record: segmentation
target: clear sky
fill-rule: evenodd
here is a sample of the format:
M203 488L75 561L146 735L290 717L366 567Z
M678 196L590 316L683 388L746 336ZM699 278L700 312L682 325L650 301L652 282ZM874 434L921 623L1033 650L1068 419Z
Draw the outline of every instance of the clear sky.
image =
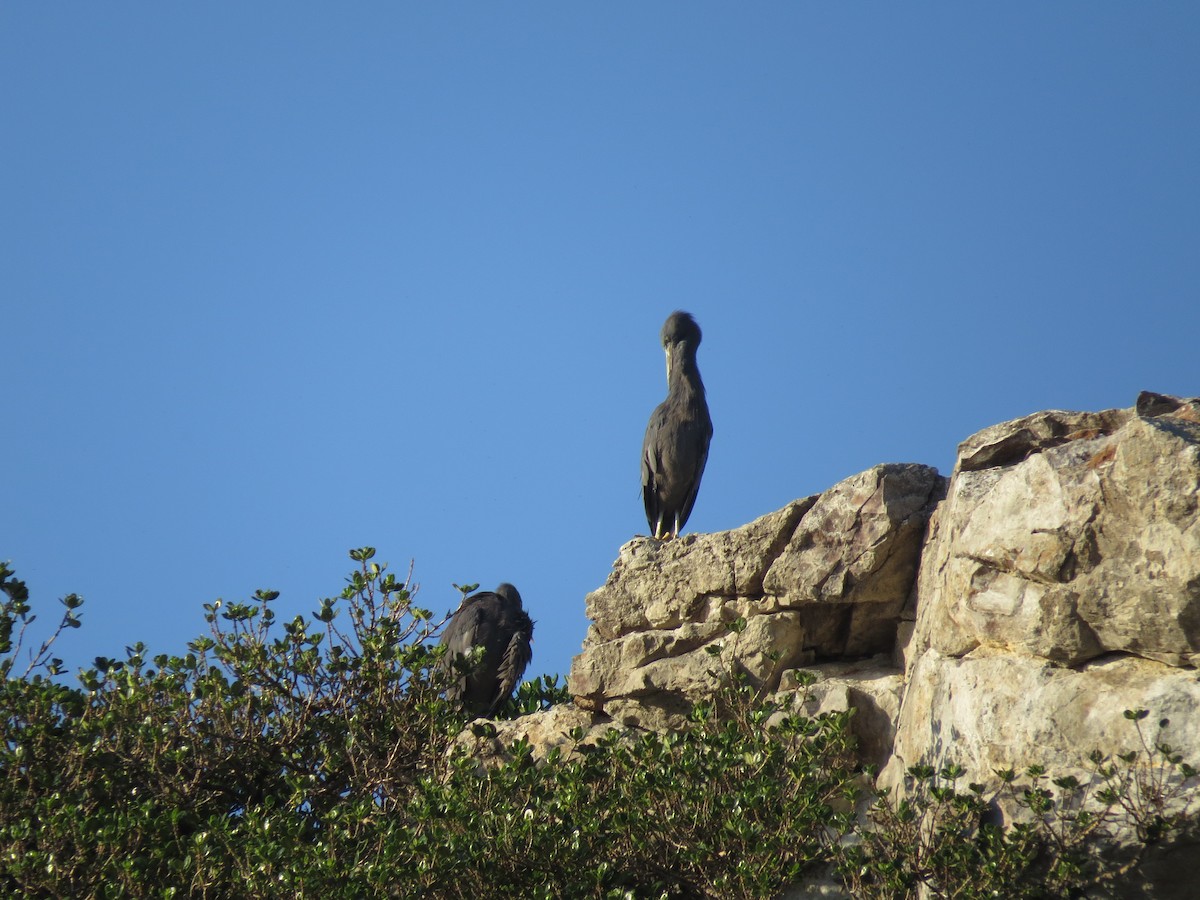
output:
M443 613L459 600L451 582L516 583L537 623L530 674L566 672L585 635L584 594L602 584L622 543L645 531L637 462L647 415L666 393L659 327L674 308L691 310L705 331L699 358L716 432L690 531L728 530L881 462L924 462L949 473L957 443L982 427L1047 408L1131 407L1139 390L1200 395L1200 4L1115 2L851 4L789 3L109 4L0 2L0 415L0 559L10 559L49 627L66 592L84 596L83 625L57 645L72 670L142 639L155 652L179 652L206 629L201 605L275 588L281 615L307 614L342 588L351 546L374 545L396 571L414 561L421 604Z

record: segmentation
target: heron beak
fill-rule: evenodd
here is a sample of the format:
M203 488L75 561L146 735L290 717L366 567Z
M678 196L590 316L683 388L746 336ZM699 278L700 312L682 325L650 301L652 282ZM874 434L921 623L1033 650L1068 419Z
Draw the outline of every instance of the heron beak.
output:
M670 383L671 375L671 370L672 356L669 348L664 348L664 352L666 357L666 368L668 385Z

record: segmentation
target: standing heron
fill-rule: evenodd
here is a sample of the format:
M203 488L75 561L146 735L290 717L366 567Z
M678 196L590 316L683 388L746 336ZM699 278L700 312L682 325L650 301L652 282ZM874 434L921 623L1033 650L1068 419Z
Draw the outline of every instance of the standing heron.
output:
M458 658L467 657L467 662L458 679L447 691L447 698L459 703L472 716L491 717L517 686L531 658L531 643L534 623L523 609L521 596L513 584L501 583L494 592L480 592L465 598L450 620L440 639L447 648L444 665L453 666ZM477 659L472 659L474 648L483 648Z
M641 463L642 492L647 519L653 538L668 539L678 536L692 510L706 463L713 430L696 356L701 339L701 329L690 314L677 310L668 317L662 329L661 339L666 355L668 396L651 414L643 443Z

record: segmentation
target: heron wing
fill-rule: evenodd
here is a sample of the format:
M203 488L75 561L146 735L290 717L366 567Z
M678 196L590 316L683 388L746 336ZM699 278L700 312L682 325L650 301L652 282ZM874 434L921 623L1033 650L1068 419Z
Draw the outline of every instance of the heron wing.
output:
M477 633L484 614L481 605L477 601L478 595L467 599L453 615L442 634L441 641L448 649L447 656L469 653L476 644Z
M522 612L521 617L522 621L517 626L508 642L498 673L498 680L496 693L489 716L512 694L518 685L532 657L531 645L532 631L532 622Z
M641 480L644 506L649 527L653 532L662 513L662 507L659 491L663 470L663 453L662 440L667 424L667 415L666 402L656 407L649 420L643 444L641 462Z
M699 428L697 434L691 439L695 441L694 465L689 480L689 489L680 508L679 519L681 525L688 520L697 497L700 484L706 465L713 429L705 406L703 418L697 424Z
M450 671L454 671L455 661L461 657L469 657L473 649L486 638L485 617L485 605L479 601L485 596L480 594L466 599L453 616L442 634L441 641L448 649L442 664ZM448 698L455 701L470 699L468 695L474 693L475 672L463 674L448 687L446 693Z

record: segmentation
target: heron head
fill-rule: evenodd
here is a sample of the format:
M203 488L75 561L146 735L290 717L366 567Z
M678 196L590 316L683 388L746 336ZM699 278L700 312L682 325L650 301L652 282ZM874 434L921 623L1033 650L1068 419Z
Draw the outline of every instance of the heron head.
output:
M664 349L672 345L685 343L689 345L693 350L699 346L702 336L701 330L692 315L686 312L677 310L668 317L661 331L661 339Z
M678 309L668 317L661 331L661 340L666 355L667 379L670 384L673 365L674 350L694 354L702 339L701 330L692 315Z
M497 595L502 598L508 603L514 605L519 608L522 608L522 599L517 589L511 584L506 582L498 585L494 592Z

